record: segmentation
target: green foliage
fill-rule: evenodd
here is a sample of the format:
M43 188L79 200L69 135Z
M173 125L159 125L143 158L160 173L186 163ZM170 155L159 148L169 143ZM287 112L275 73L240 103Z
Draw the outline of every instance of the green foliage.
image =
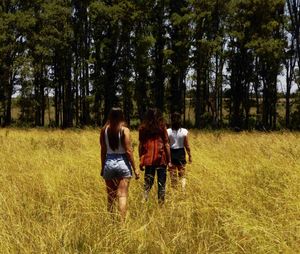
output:
M144 112L149 105L155 105L167 113L174 110L185 112L186 94L192 94L194 104L196 127L207 126L220 121L224 118L233 119L232 126L237 124L241 126L252 125L251 120L253 108L250 97L256 96L259 105L255 105L269 127L276 126L277 76L283 72L283 62L288 57L295 57L299 63L299 56L296 52L299 41L296 42L298 10L291 9L285 12L284 5L291 2L280 0L198 0L164 1L129 0L117 1L95 0L82 1L76 0L43 0L22 1L17 0L0 2L0 117L10 118L12 94L16 91L22 96L22 105L29 98L34 101L35 121L42 123L45 115L46 92L53 97L55 113L49 117L58 125L64 125L67 120L63 120L67 115L70 122L83 125L94 123L101 124L105 119L110 108L115 105L122 106L129 120L133 115L141 119ZM230 89L230 96L225 104L221 103L226 89ZM295 83L300 84L296 68L293 75ZM294 38L294 49L288 40ZM216 108L212 109L210 104L214 104Z

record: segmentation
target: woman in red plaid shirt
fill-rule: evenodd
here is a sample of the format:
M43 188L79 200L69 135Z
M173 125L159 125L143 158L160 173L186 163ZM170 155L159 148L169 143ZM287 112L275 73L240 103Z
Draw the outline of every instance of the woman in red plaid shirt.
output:
M153 185L155 176L157 173L158 193L158 200L160 204L163 204L165 199L166 171L167 166L170 167L172 166L171 161L169 140L167 131L165 123L161 113L158 109L152 108L147 111L146 116L139 129L139 146L140 166L141 170L145 170L144 185L145 195L145 199L148 200L149 191Z

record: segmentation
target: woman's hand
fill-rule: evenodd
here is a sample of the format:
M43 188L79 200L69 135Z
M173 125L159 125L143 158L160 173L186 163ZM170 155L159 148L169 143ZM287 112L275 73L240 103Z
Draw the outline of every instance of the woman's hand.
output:
M144 171L144 167L142 165L138 166L140 167L140 171Z
M169 171L173 166L173 165L170 161L168 164L168 166L167 164Z
M135 169L134 172L136 181L137 180L140 178L140 172L139 171Z

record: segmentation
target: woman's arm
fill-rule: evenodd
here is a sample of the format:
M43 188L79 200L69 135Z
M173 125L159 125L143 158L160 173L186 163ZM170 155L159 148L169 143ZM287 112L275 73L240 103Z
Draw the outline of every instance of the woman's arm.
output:
M143 137L143 133L140 127L139 132L139 144L138 148L139 160L140 162L139 167L141 171L144 171L143 165L141 165L141 157L143 154L143 144L144 140Z
M106 157L107 150L104 138L104 132L105 128L104 127L101 129L100 136L100 141L99 139L100 143L101 151L100 155L101 163L101 176L103 176L104 168L105 161Z
M189 159L190 164L192 161L191 150L189 145L188 136L187 134L184 138L184 146L187 152Z
M123 127L124 129L124 146L126 154L127 157L134 171L137 180L138 178L139 180L140 175L138 170L137 169L135 165L133 153L131 141L130 132L128 128Z
M143 143L139 142L138 151L139 157L141 157L142 153L142 144Z
M164 142L166 154L167 159L167 163L169 168L172 167L171 158L171 153L170 148L169 139L166 127L164 130L164 140L163 140Z

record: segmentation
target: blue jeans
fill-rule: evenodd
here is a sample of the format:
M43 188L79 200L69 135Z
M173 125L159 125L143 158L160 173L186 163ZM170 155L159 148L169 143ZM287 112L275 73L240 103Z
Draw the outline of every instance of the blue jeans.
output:
M157 171L158 194L158 199L159 203L163 203L165 199L165 195L166 177L167 177L166 170L166 166L147 166L146 165L145 170L144 185L145 193L147 196L154 183L154 179Z

